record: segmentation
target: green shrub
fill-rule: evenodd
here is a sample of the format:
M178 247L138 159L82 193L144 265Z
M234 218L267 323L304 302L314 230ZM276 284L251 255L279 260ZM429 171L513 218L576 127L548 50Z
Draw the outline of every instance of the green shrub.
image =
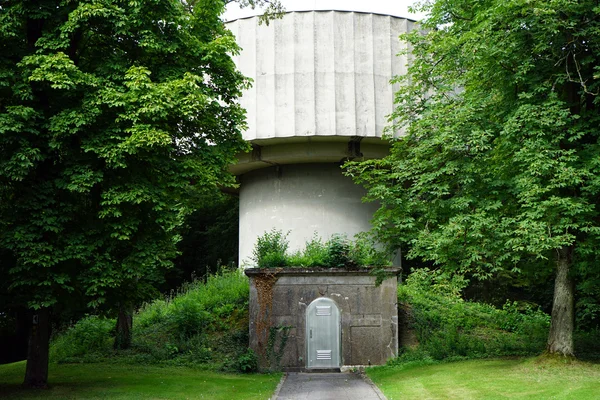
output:
M549 315L529 306L522 306L516 303L506 303L502 310L486 304L463 301L461 292L467 283L464 277L431 270L425 268L411 272L405 283L398 288L398 301L405 305L404 309L410 310L409 320L419 342L417 356L421 355L437 360L476 358L495 356L523 355L540 354L544 349L549 327Z
M389 254L382 250L378 249L374 242L364 235L358 236L354 242L341 235L334 235L324 244L316 234L306 245L304 249L291 254L287 253L288 246L287 235L273 229L257 239L253 253L252 260L258 268L301 267L347 268L362 267L381 267L391 265Z
M158 299L149 303L145 303L138 311L135 316L135 323L136 327L142 328L156 325L164 322L167 315L168 302L166 300Z
M318 236L315 235L311 240L307 242L303 251L298 251L287 257L287 265L295 267L321 267L326 265L328 249Z
M356 265L363 266L380 267L391 266L391 259L390 254L377 246L372 239L364 234L357 235L350 252L350 257Z
M386 362L388 366L396 366L412 362L422 363L424 364L435 363L435 361L428 352L421 347L418 346L413 348L406 348L404 347L399 349L398 357L390 359Z
M179 363L190 364L213 362L219 365L223 363L226 357L234 357L245 350L249 344L247 336L249 285L248 280L240 270L226 271L207 278L206 282L196 281L185 285L170 298L164 301L157 301L144 306L134 317L133 338L133 345L136 350L150 354L155 361L178 360Z
M172 332L177 333L183 337L188 338L201 333L208 326L210 326L213 321L211 313L205 310L203 304L198 302L191 296L180 296L173 299L166 319L167 325Z
M97 358L98 353L111 353L114 338L115 320L92 315L84 318L68 329L64 333L60 334L52 341L50 349L50 359L57 362L68 362L78 357L82 357L87 355L88 359Z
M234 366L235 370L239 372L246 373L256 372L258 369L258 359L254 351L248 348L246 352L240 355L237 359Z
M253 251L252 259L259 268L276 268L286 266L286 254L288 247L287 234L284 234L280 231L274 229L271 231L266 233L258 238Z
M351 257L351 245L345 236L341 235L333 235L326 244L327 252L325 267L332 268L342 268L347 266L352 267L356 265L354 261Z
M502 309L505 312L499 312L495 314L496 322L501 329L511 332L514 332L524 334L530 334L539 327L549 326L550 322L550 316L537 308L532 307L530 304L524 303L506 301Z
M114 362L139 363L165 363L175 365L206 365L210 368L218 369L228 360L236 360L238 356L246 352L248 345L248 309L249 283L247 278L240 270L224 271L207 278L205 282L198 281L187 283L166 299L161 299L145 304L133 316L132 349L116 352L112 349L115 321L94 316L85 318L63 333L54 338L52 344L52 360L66 362L89 362L102 359Z

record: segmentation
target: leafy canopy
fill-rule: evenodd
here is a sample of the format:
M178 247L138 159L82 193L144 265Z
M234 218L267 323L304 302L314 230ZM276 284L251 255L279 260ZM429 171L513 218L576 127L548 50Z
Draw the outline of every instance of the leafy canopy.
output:
M411 64L406 75L395 78L400 85L389 133L392 144L391 154L384 159L351 164L346 172L368 188L370 200L380 201L382 206L375 215L374 228L380 238L391 246L404 248L408 258L427 260L449 269L465 271L485 279L501 269L547 268L562 249L568 254L572 273L577 276L582 299L599 295L599 270L595 262L600 243L600 220L598 196L600 190L599 107L600 77L600 8L595 1L438 0L421 5L430 14L422 23L422 31L414 31L402 37L409 43ZM399 139L391 137L401 131Z
M225 170L236 153L246 148L240 133L244 126L244 112L235 101L248 82L235 68L230 56L239 50L231 33L227 31L219 17L224 7L223 1L195 0L193 10L179 0L122 1L118 0L44 0L35 2L5 1L0 8L0 246L5 254L0 269L11 294L33 309L68 302L78 295L96 306L113 296L133 296L141 283L158 279L161 270L171 265L179 238L177 230L195 200L233 182Z

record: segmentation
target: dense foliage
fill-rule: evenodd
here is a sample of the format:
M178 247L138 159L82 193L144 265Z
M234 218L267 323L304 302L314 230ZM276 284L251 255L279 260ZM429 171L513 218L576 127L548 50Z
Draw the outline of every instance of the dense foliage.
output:
M248 348L248 305L249 287L248 280L240 271L223 272L207 277L205 282L199 280L186 284L171 296L148 303L134 314L132 347L128 351L114 352L112 345L114 338L114 320L96 316L88 316L54 338L51 345L51 360L58 362L100 362L190 365L202 365L211 368L249 372L256 370L256 358Z
M400 363L413 360L441 360L463 358L478 358L538 354L543 350L548 332L550 319L548 315L527 305L521 305L515 302L508 302L500 309L487 304L464 301L461 293L468 283L461 275L446 274L438 270L420 269L412 272L403 284L398 287L398 299L403 319L416 336L418 346L404 348L400 357L391 363Z
M599 161L600 114L598 110L600 87L600 8L595 1L550 0L515 1L495 0L473 1L438 0L424 3L423 9L429 13L419 30L403 36L409 44L411 64L406 75L395 79L400 85L390 134L404 130L405 135L394 141L390 157L351 166L347 172L368 187L370 199L379 201L382 206L375 216L374 226L380 240L393 247L402 247L408 258L428 261L452 271L460 271L484 279L505 271L517 273L524 270L556 271L551 330L547 350L569 356L573 354L574 306L576 287L579 315L584 314L589 326L599 321L600 273L596 260L600 247L600 165Z
M307 242L304 249L292 253L288 251L287 235L277 229L265 233L257 239L253 252L252 260L257 268L271 268L292 267L303 268L307 267L338 268L377 267L387 266L391 264L389 255L384 251L380 249L369 239L365 236L358 236L353 242L342 235L334 235L324 243L321 238L315 236Z
M239 232L238 227L239 222L238 197L215 192L215 195L196 205L196 209L186 218L185 223L181 230L181 240L178 244L179 255L174 259L174 267L167 272L165 285L160 288L164 292L180 287L184 282L189 281L196 277L200 277L217 272L218 266L223 265L231 266L238 265Z
M55 335L51 345L51 360L60 363L84 362L89 363L102 362L131 364L190 365L211 369L245 372L256 371L257 357L248 347L248 312L249 286L247 278L239 271L221 272L203 281L197 281L185 285L171 296L148 303L139 309L134 316L132 349L116 352L112 346L115 334L114 320L92 315L82 319L66 330ZM398 300L401 312L401 319L416 336L416 345L401 348L401 356L389 362L393 365L415 362L537 354L543 349L549 326L549 315L524 304L508 302L501 308L462 300L462 291L468 282L461 276L422 269L413 272L398 289ZM576 338L580 355L590 358L600 359L600 332L578 332Z
M8 291L12 307L26 307L37 310L35 344L30 359L26 381L31 386L45 386L48 322L51 308L80 303L125 309L153 293L153 287L177 254L178 228L200 198L214 193L220 185L234 184L226 169L237 153L247 147L240 134L244 126L244 112L235 100L248 83L235 67L230 55L238 51L234 38L219 18L224 9L223 1L199 0L188 3L177 0L128 1L116 0L46 0L33 2L8 0L0 5L0 250L2 254L0 291Z
M411 344L410 335L400 334L406 340L398 358L389 361L388 365L426 364L461 359L537 355L544 349L550 323L550 316L526 302L507 301L502 307L496 307L483 303L464 300L464 290L469 283L462 275L424 268L417 270L413 270L403 284L398 287L398 300L400 312L401 329L407 328L414 336ZM580 330L575 333L577 357L590 360L600 360L600 330Z

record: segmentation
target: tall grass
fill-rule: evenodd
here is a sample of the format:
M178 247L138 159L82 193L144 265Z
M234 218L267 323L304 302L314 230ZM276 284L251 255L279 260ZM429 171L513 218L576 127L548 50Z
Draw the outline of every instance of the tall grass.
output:
M51 359L58 362L111 360L117 362L163 363L181 365L205 365L210 368L252 370L252 357L248 352L248 309L249 287L248 280L241 271L237 271L221 272L202 281L196 281L185 284L177 291L163 299L159 299L143 305L134 315L132 346L130 350L115 352L111 345L114 338L114 320L92 316L83 319L68 330L54 339L51 348Z
M80 320L66 331L53 338L50 349L50 359L64 362L75 361L90 361L106 354L111 351L114 338L115 320L91 315Z
M461 292L467 283L460 275L446 275L440 272L422 269L414 271L398 289L398 299L418 340L418 346L411 348L404 348L397 362L421 360L434 360L479 358L501 356L519 356L540 354L544 349L549 327L550 317L541 311L527 306L522 307L517 303L507 302L501 310L490 305L465 301L461 297Z

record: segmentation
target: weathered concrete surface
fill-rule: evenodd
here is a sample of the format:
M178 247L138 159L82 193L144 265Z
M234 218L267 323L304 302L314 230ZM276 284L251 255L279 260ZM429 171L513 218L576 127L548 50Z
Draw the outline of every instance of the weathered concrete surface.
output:
M306 311L309 304L318 297L326 297L333 300L339 309L341 316L341 365L382 365L390 358L397 356L398 339L397 277L394 275L378 286L375 285L375 277L369 274L369 270L319 269L296 269L290 268L279 270L251 269L244 270L250 278L249 332L251 348L259 355L259 363L261 368L296 370L305 368L307 359L306 336ZM391 274L399 273L400 268L390 269ZM273 335L273 342L269 345L269 335ZM271 355L267 355L269 347ZM270 286L264 283L270 281Z
M290 252L303 249L307 241L311 239L316 231L323 240L327 240L334 234L344 233L350 238L360 232L368 231L371 227L370 220L378 207L378 203L363 203L362 198L365 194L364 188L353 183L352 179L343 175L339 164L305 164L301 165L286 165L253 171L241 177L241 183L239 209L240 216L239 223L239 259L242 266L249 260L258 237L274 229L289 233Z
M238 19L227 23L227 27L233 32L243 51L233 59L243 74L253 79L253 86L244 93L240 101L242 107L247 110L248 130L243 133L245 140L299 137L340 136L381 137L384 127L388 125L387 117L393 109L393 95L398 89L398 84L390 85L392 76L405 74L408 61L407 55L397 56L408 45L399 41L398 36L415 29L415 22L407 19L377 14L341 11L288 12L281 18L259 26L259 17Z
M360 375L352 373L289 373L279 391L278 396L274 399L281 400L385 400L385 397L371 382L364 379Z
M252 152L238 154L236 164L230 166L229 171L236 175L241 175L253 170L271 167L275 165L282 165L312 163L334 163L339 164L345 160L356 159L366 160L382 158L389 154L389 142L377 138L347 137L336 136L320 137L301 137L281 138L265 140L259 139L253 140Z
M407 55L397 55L408 46L398 39L399 35L415 29L415 22L404 18L360 12L336 11L287 12L282 18L260 25L258 17L244 18L228 22L227 26L236 37L237 42L243 50L233 58L240 71L254 81L253 86L243 93L239 103L247 112L248 129L242 135L253 144L253 151L241 155L231 171L240 177L240 238L239 261L241 266L248 260L257 238L273 228L290 233L289 241L292 249L299 249L316 233L326 240L335 233L351 236L371 229L370 220L377 205L360 203L365 192L340 173L339 164L349 160L381 158L388 153L389 144L381 139L394 105L394 94L398 89L398 84L390 85L392 76L405 74L409 59ZM319 168L308 171L302 164L319 164ZM269 169L265 174L254 174L256 169Z

